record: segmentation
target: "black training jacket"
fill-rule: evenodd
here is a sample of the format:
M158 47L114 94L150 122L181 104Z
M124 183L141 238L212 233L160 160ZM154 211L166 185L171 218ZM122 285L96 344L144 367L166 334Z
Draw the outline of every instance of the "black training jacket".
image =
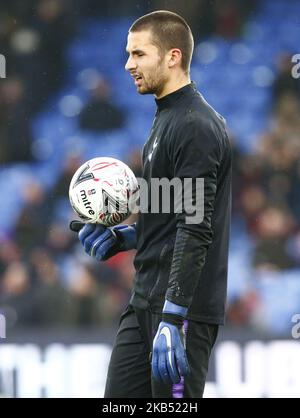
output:
M140 213L137 225L137 253L134 261L136 272L131 304L138 308L149 309L156 313L161 313L165 298L174 303L188 307L188 318L214 324L223 324L226 295L231 203L231 147L225 128L225 120L205 100L198 91L195 84L192 83L156 101L157 110L151 131L143 150L143 178L150 184L151 179L179 179L183 182L185 178L193 179L191 196L189 200L194 206L201 203L196 194L202 187L196 188L196 178L204 180L204 213L194 221L187 222L187 210L180 211L172 204L174 192L171 196L171 213L163 213L162 203L158 208L160 213L151 213L151 187L149 187L149 202L147 208L149 213Z

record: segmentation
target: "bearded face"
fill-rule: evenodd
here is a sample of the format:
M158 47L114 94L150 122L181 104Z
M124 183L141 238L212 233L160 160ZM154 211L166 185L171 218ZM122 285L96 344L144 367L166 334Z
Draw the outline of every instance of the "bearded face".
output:
M131 74L134 79L137 90L140 94L154 94L158 97L163 90L163 89L169 78L168 66L167 65L166 60L157 46L153 43L151 31L146 31L134 32L130 32L128 36L128 40L126 49L129 55L125 68Z

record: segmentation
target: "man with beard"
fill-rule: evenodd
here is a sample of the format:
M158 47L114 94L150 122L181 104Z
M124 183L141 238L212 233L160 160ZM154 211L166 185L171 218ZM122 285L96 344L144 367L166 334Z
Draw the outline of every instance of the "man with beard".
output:
M190 202L193 207L202 206L202 217L192 217L184 205L183 211L175 211L175 204L168 214L160 207L159 214L151 210L151 202L146 212L141 211L136 225L124 225L111 228L88 223L79 231L79 238L86 252L98 260L106 260L118 252L136 248L135 266L136 274L132 295L127 309L122 315L110 362L106 384L105 397L176 397L199 398L203 395L210 354L217 336L219 325L223 324L226 294L229 232L231 201L231 150L225 127L225 121L204 99L190 78L190 66L194 43L191 31L185 20L177 14L167 11L155 11L136 20L129 30L126 50L129 56L125 68L133 78L139 94L154 94L157 108L151 132L143 150L143 177L148 183L149 203L153 179L180 179L184 185L184 179L192 179ZM203 198L199 203L197 185L203 184ZM197 178L204 181L197 184Z

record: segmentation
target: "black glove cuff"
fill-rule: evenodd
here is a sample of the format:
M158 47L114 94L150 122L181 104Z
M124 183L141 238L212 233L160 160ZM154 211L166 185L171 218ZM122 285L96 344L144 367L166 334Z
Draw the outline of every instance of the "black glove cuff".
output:
M162 316L162 321L169 323L178 327L179 328L180 328L184 325L183 324L185 318L180 315L173 314L169 313L163 313Z
M111 229L111 230L115 235L117 239L117 240L114 247L116 248L118 252L126 251L125 250L124 245L125 247L124 239L123 235L117 230L115 230Z

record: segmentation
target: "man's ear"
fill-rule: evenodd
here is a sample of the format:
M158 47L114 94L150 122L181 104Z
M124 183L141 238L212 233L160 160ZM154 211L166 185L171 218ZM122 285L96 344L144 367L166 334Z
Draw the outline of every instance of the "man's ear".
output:
M170 68L175 66L175 65L179 64L182 58L182 54L181 50L177 48L174 48L169 51L168 64Z

